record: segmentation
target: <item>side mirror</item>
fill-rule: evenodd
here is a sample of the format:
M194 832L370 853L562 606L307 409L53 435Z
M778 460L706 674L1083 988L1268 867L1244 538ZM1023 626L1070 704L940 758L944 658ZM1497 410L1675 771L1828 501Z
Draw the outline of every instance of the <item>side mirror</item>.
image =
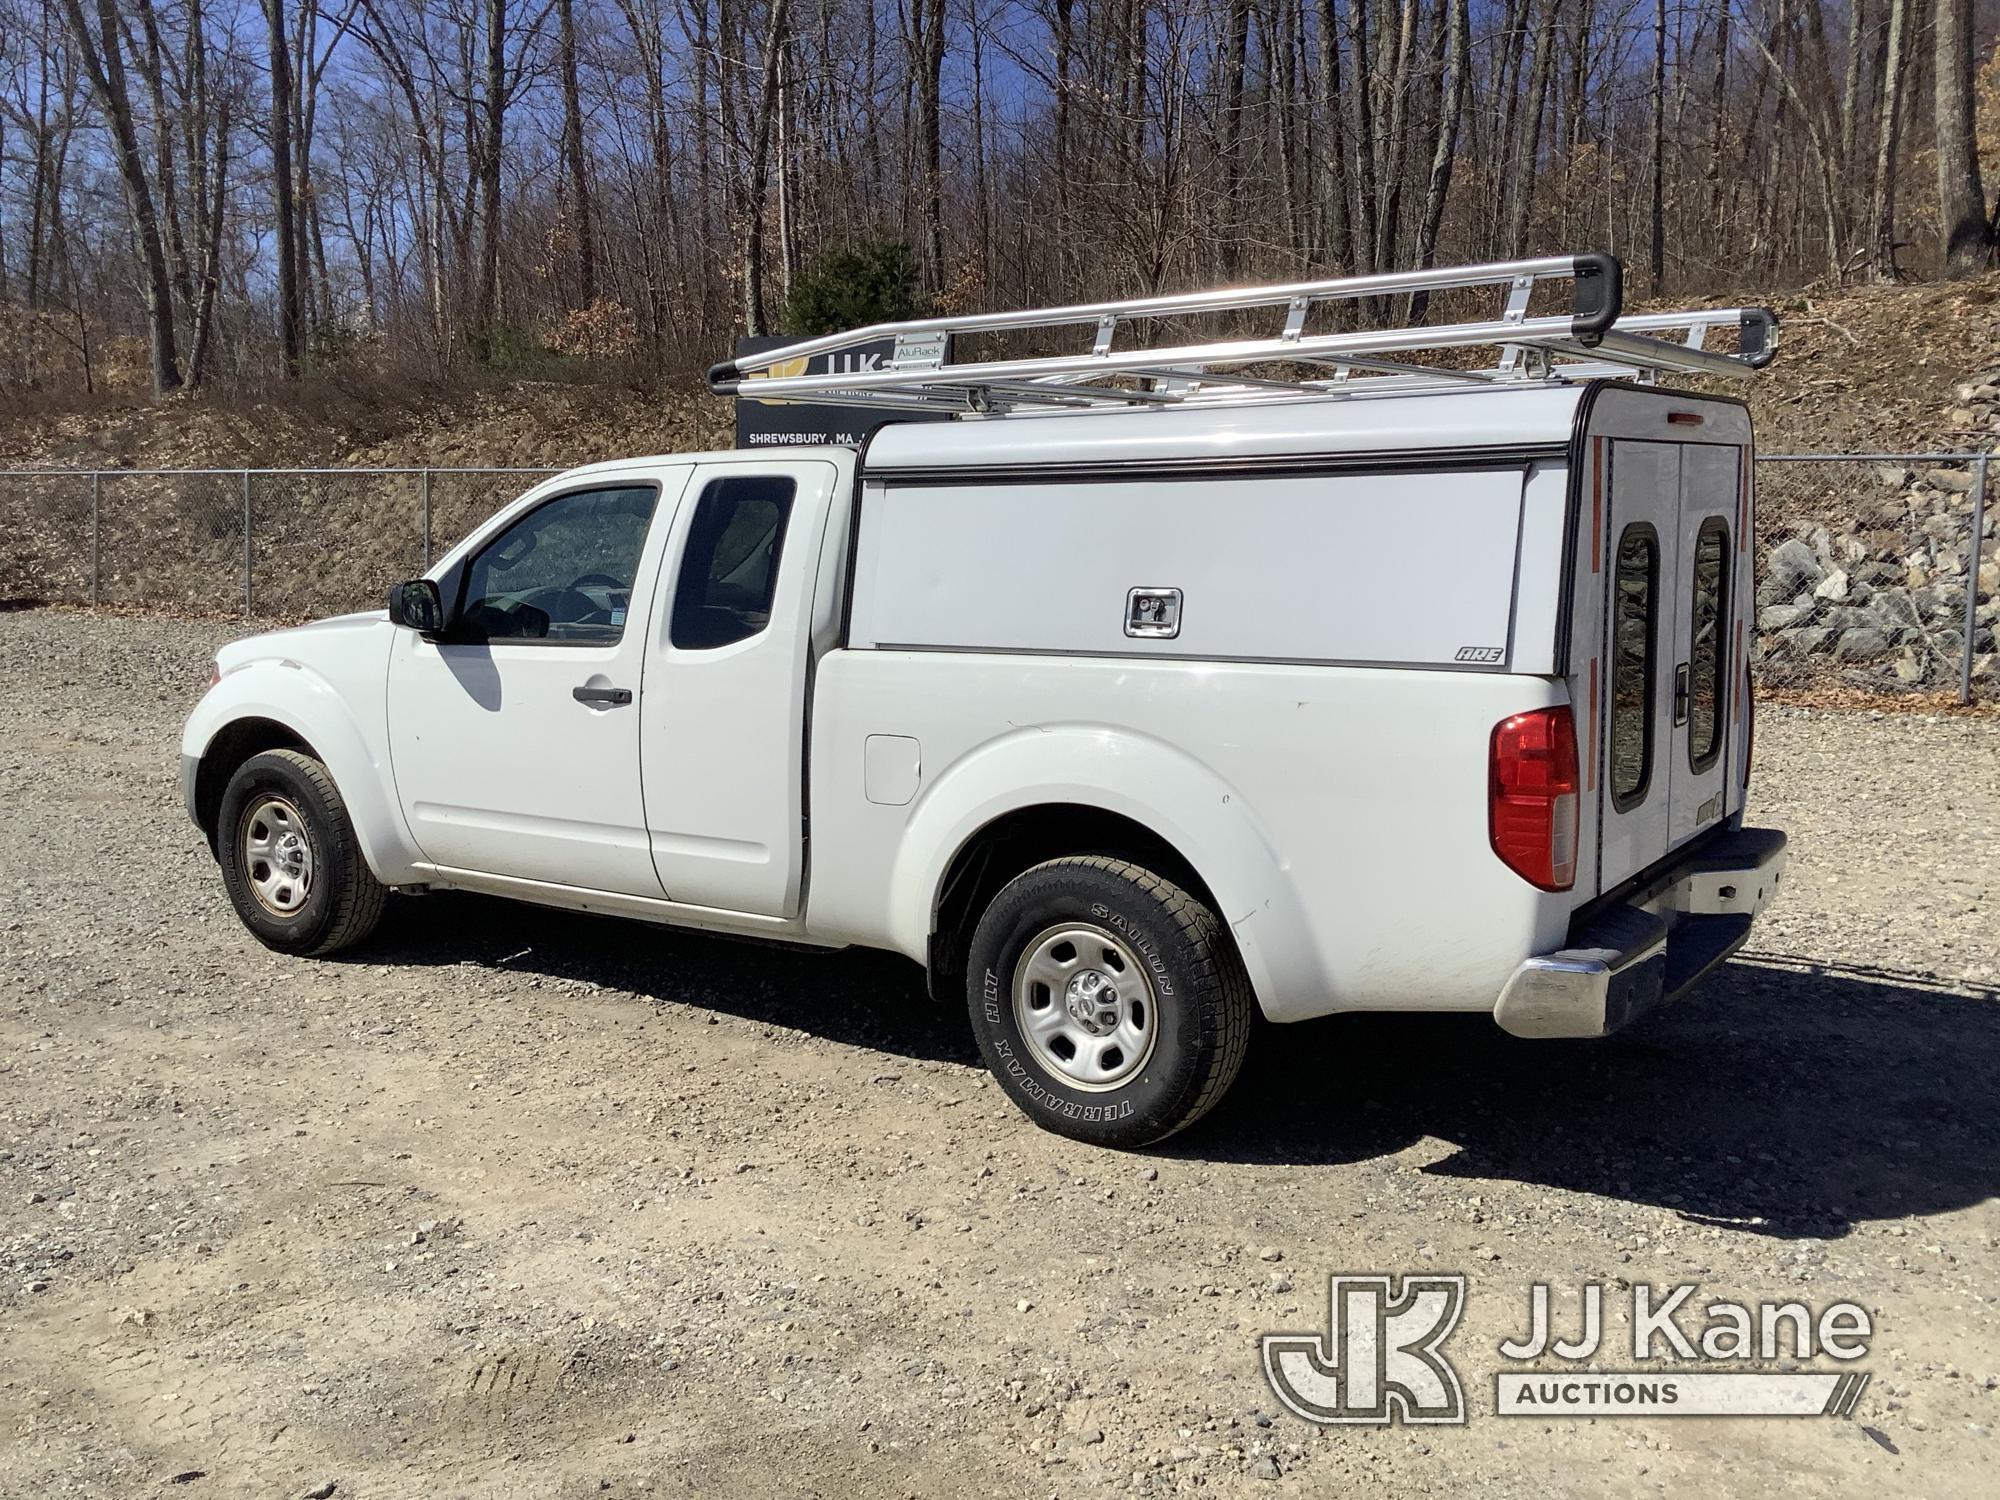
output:
M430 637L443 632L445 622L444 611L438 586L430 579L420 578L394 585L388 595L388 617L392 624Z

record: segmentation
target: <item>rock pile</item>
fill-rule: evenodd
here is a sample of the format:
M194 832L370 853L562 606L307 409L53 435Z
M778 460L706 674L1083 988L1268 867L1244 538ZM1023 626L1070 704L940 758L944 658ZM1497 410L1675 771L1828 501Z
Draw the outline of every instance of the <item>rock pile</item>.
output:
M1956 685L1962 665L1968 568L1979 569L1973 665L1975 681L2000 679L1995 639L2000 590L2000 461L1995 461L1979 547L1972 545L1975 474L1970 464L1927 466L1861 463L1775 464L1760 467L1759 490L1766 542L1758 573L1757 622L1760 661L1766 679L1782 682L1833 672L1860 685L1919 689ZM2000 368L1957 391L1962 405L1950 414L1951 425L2000 433Z

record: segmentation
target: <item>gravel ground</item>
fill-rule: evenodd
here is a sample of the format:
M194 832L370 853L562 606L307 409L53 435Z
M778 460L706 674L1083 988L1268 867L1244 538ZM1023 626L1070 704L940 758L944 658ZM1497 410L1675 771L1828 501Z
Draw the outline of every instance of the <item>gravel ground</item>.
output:
M1338 1018L1257 1036L1245 1081L1205 1123L1151 1157L1099 1153L1033 1129L984 1078L960 1018L926 1005L914 969L883 956L783 951L449 895L395 901L379 935L346 962L275 957L238 927L174 787L177 728L228 625L18 611L0 623L0 1495L872 1494L926 1497L1183 1493L1593 1495L1610 1492L1990 1494L1999 1398L2000 1013L1992 905L2000 863L2000 721L1764 710L1755 811L1794 834L1793 876L1747 954L1679 1005L1605 1044L1516 1043L1479 1018ZM1858 1301L1876 1315L1870 1384L1852 1420L1520 1420L1493 1416L1493 1376L1535 1279L1554 1280L1566 1324L1580 1282L1700 1282L1705 1295ZM1280 1413L1258 1371L1260 1331L1322 1326L1329 1271L1430 1269L1471 1273L1467 1318L1450 1343L1473 1409L1465 1428L1316 1429Z

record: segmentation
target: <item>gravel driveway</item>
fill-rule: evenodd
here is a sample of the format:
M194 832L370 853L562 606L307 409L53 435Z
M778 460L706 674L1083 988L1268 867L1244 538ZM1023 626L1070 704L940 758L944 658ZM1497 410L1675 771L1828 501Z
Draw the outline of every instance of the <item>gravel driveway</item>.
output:
M1337 1018L1257 1036L1247 1076L1220 1110L1158 1155L1102 1154L1033 1129L979 1071L962 1019L926 1004L914 968L880 955L792 952L451 895L397 899L378 936L346 962L280 959L246 936L177 800L174 743L226 625L24 610L0 618L0 1495L417 1496L1302 1494L1991 1493L2000 1379L2000 972L2000 722L1763 710L1755 814L1793 832L1794 873L1748 954L1676 1007L1606 1044L1517 1043L1480 1018ZM1868 1387L1852 1420L1521 1420L1492 1415L1497 1342L1520 1329L1535 1280L1553 1280L1566 1323L1580 1282L1697 1282L1714 1296L1860 1302L1876 1317ZM1317 1429L1280 1413L1258 1370L1259 1332L1323 1327L1330 1271L1465 1270L1473 1290L1451 1347L1473 1409L1465 1428Z

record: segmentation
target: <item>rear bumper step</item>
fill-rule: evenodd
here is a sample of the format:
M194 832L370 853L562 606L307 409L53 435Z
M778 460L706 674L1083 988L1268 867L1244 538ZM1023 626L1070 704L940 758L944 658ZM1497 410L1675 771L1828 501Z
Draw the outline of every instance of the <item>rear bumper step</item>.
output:
M1597 913L1573 930L1564 950L1527 959L1507 982L1494 1012L1497 1023L1512 1034L1535 1038L1600 1037L1616 1031L1646 1011L1682 993L1745 944L1755 917L1777 893L1786 858L1786 835L1776 830L1745 828L1708 843L1645 893L1643 904L1621 904Z

